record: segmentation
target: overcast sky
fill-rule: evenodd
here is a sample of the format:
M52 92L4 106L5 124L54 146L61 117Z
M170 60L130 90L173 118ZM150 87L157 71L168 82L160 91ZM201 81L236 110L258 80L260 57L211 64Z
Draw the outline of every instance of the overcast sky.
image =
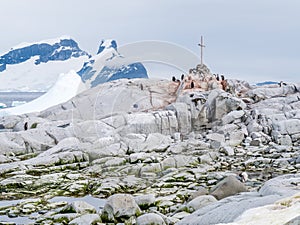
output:
M92 53L96 52L101 39L116 39L119 45L125 45L136 41L155 40L174 43L190 50L199 55L198 41L203 34L205 42L204 61L214 73L224 73L230 78L246 79L251 82L269 80L300 81L300 0L179 0L63 0L0 0L1 39L0 46L1 53L22 42L33 42L65 35L73 37L79 44L81 48Z

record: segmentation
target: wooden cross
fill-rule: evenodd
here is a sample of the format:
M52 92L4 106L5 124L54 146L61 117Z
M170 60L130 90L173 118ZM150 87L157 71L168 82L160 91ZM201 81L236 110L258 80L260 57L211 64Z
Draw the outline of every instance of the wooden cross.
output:
M203 36L201 36L201 42L197 45L200 46L201 52L201 65L203 65L203 49L205 46L203 42Z

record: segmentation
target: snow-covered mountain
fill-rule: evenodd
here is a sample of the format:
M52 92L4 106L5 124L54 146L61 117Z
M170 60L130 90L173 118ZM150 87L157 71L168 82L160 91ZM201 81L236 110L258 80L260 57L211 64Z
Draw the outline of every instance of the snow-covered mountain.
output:
M62 38L56 40L44 41L40 43L30 44L25 44L18 46L1 56L2 71L0 73L0 91L7 90L29 91L36 90L47 90L47 93L32 101L20 106L0 110L0 115L8 115L12 114L16 115L34 112L38 112L50 107L64 102L70 99L79 93L89 88L105 82L123 78L148 78L147 72L144 66L140 62L127 63L124 57L117 51L117 44L115 40L110 40L102 41L96 55L92 57L87 53L79 48L77 43L71 39Z
M90 87L94 87L102 83L123 78L148 78L147 72L143 64L138 62L134 62L128 63L125 56L123 56L118 52L116 40L103 40L100 45L98 50L97 55L93 56L89 61L84 63L83 67L77 72L81 77L83 82L87 84Z
M77 70L81 68L84 62L88 60L91 56L86 52L80 49L77 42L70 38L65 36L60 38L43 41L35 43L24 43L12 48L7 52L0 55L0 91L10 91L14 90L21 91L47 91L55 82L61 73L67 73L71 70Z
M53 86L58 77L62 73L67 73L72 70L78 71L79 75L88 88L109 81L124 78L148 78L147 72L144 66L138 62L126 62L126 57L121 56L117 49L117 44L115 40L106 40L101 41L97 54L93 57L88 53L80 49L77 42L69 37L61 37L61 38L42 41L35 43L24 43L14 47L4 54L0 55L0 91L47 91Z

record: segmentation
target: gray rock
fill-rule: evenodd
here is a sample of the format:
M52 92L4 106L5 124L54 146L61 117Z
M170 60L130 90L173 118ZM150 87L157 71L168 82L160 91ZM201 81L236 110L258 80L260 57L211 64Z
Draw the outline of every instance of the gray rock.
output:
M300 133L300 120L298 119L291 119L287 120L279 121L278 123L274 124L275 128L276 129L282 134L287 134L291 135Z
M70 212L82 214L89 213L96 213L96 211L95 207L83 201L74 201L63 208L60 212L62 213L66 212Z
M11 159L3 155L0 155L0 164L9 162L13 161Z
M300 216L298 216L296 217L284 224L285 225L299 225L300 223Z
M97 120L117 114L139 112L148 110L153 108L157 109L162 108L169 102L173 102L175 99L175 93L177 86L167 80L155 79L133 79L129 80L125 79L121 79L101 84L96 87L83 92L75 97L70 101L53 107L41 113L42 117L56 120L61 119L72 119L89 120L93 119ZM143 90L141 89L141 85L143 86ZM137 107L133 107L136 103Z
M154 204L155 200L155 198L154 194L150 194L146 195L142 195L134 197L135 200L137 204L142 210L146 209L150 207Z
M294 85L286 85L288 86L276 87L278 88L272 87L274 88L268 87L261 87L250 90L247 92L247 96L254 99L255 101L259 101L276 97L285 96L289 94L292 94L296 92Z
M13 131L24 131L24 126L27 121L27 127L28 129L32 129L38 127L40 123L41 124L42 124L49 121L46 119L45 119L38 117L30 116L32 117L29 117L25 118L20 121L13 127Z
M221 152L225 153L225 155L229 156L233 156L234 154L234 149L232 147L228 146L225 146L221 148L220 151Z
M245 131L241 130L236 130L233 132L229 133L229 140L226 142L231 146L236 146L240 145L243 141L245 137Z
M188 205L186 205L190 213L191 212L192 212L199 209L212 203L217 201L217 200L214 196L210 195L202 195L197 197L191 201L186 204Z
M137 225L164 225L166 224L162 217L160 215L153 213L149 213L142 215L138 217L136 221Z
M222 180L215 186L212 188L210 194L217 198L219 200L225 198L229 196L234 195L241 192L246 192L247 190L246 186L241 182L238 180L236 176L232 175L230 175Z
M278 138L277 143L281 145L290 146L293 144L292 139L289 135L282 135L282 136Z
M272 179L268 181L263 185L259 191L259 193L263 196L271 195L290 196L295 194L299 192L300 190L300 174L290 174L286 175L283 175Z
M174 157L168 157L162 161L161 164L162 169L165 170L169 168L176 168L176 159L175 161Z
M108 198L101 215L101 218L103 222L111 222L118 221L119 218L128 218L132 216L138 216L141 212L140 208L139 207L132 196L128 194L116 194L114 195L113 195Z
M144 151L152 152L153 151L161 152L166 150L169 147L173 140L172 140L170 136L166 136L159 133L152 133L151 135L150 133L143 144L143 147Z
M238 217L245 211L249 209L273 203L280 198L278 195L273 195L265 196L261 197L258 193L243 193L242 194L225 198L217 202L212 203L204 207L199 209L190 215L184 218L176 224L179 225L212 225L220 223L229 223L234 221Z
M225 138L223 134L216 133L212 133L207 135L206 134L206 138L209 140L216 141L220 143L224 143L225 142Z
M262 142L260 138L255 138L257 139L253 139L250 143L251 146L259 146L263 143Z
M208 194L208 190L205 188L201 186L199 187L198 187L196 192L191 193L191 195L189 199L189 201L190 201L198 197L203 195L207 195Z
M245 112L241 110L238 111L234 110L236 111L232 111L225 115L222 119L222 124L224 125L234 122L235 120L240 118L245 115Z
M192 129L191 124L191 115L188 109L187 104L179 102L176 102L167 107L168 110L171 110L175 112L177 118L178 124L178 128L181 134L185 136L186 135L191 132Z
M91 225L96 223L94 222L99 222L100 220L100 216L97 214L85 214L81 216L77 218L76 218L69 222L70 225Z

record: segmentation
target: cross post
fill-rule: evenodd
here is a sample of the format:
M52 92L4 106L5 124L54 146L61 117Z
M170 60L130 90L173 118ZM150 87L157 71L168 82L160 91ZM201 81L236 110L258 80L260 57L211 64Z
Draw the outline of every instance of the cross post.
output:
M201 65L203 65L203 49L205 46L203 40L203 36L201 36L201 42L197 45L200 46L201 58Z

